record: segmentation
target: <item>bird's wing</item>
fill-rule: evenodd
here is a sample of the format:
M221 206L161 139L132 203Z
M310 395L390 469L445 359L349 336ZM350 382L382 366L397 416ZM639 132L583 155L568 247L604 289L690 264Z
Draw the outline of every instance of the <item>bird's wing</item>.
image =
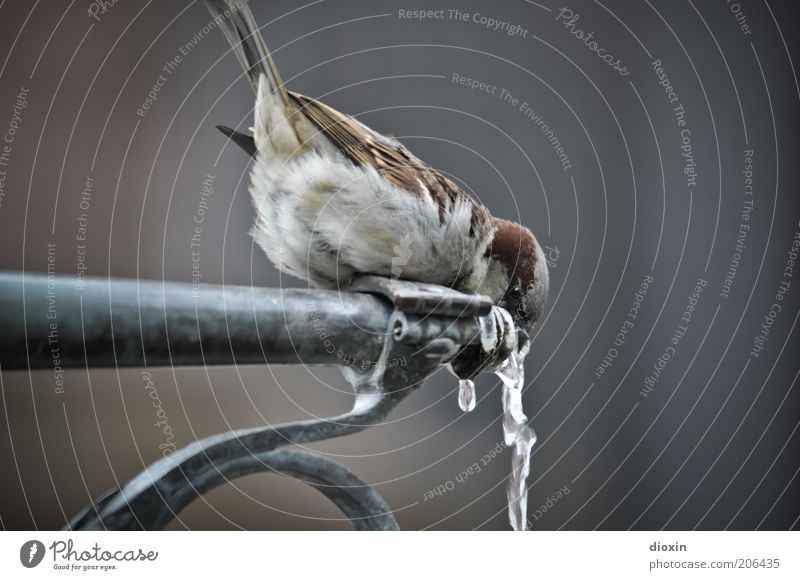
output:
M483 224L487 219L487 211L450 179L415 156L398 142L381 135L354 119L315 99L290 91L289 96L294 99L301 113L311 120L328 139L348 158L356 165L373 167L395 186L420 197L428 196L438 207L440 220L444 222L446 214L459 199L473 205L473 227Z
M302 142L305 132L299 121L305 116L345 155L356 165L374 167L392 184L423 199L429 198L437 205L441 223L458 200L472 207L471 228L485 225L488 220L488 211L473 199L451 180L412 154L402 145L375 132L351 117L309 97L287 91L248 5L237 0L205 0L209 10L231 44L234 53L242 65L253 88L257 93L260 75L265 75L270 94L278 95L284 116ZM251 137L220 126L220 130L251 155L255 156L256 147ZM298 107L305 115L296 114Z

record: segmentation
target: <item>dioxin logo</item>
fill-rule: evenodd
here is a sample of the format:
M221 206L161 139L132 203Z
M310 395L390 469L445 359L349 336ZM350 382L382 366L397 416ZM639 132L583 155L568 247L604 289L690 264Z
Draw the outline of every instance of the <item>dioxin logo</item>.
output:
M41 542L37 540L30 540L23 544L20 550L20 560L22 565L27 568L33 568L40 564L45 555L45 545Z

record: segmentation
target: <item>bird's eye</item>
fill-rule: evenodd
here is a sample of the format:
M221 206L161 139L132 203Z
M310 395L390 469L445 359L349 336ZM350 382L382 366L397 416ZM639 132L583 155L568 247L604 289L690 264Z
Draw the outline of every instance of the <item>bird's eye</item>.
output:
M513 300L517 300L521 297L522 293L520 285L517 284L512 287L509 291L509 297Z

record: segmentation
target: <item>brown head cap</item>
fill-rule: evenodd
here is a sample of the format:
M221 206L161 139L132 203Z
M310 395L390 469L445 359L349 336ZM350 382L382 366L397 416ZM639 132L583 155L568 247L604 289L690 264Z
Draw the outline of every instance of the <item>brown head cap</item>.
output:
M504 296L498 303L510 312L520 326L529 327L538 319L547 297L549 282L547 270L542 251L530 230L518 224L506 220L496 219L494 236L490 251L491 258L503 265L509 274L509 284Z

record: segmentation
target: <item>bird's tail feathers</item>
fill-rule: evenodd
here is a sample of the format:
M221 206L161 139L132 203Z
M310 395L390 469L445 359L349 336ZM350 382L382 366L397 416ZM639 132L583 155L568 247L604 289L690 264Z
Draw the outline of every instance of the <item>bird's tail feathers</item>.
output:
M205 0L206 4L214 19L222 30L230 44L234 53L242 66L254 91L258 94L259 78L261 74L265 76L271 92L279 97L285 107L291 104L289 96L253 15L246 1L242 0Z

